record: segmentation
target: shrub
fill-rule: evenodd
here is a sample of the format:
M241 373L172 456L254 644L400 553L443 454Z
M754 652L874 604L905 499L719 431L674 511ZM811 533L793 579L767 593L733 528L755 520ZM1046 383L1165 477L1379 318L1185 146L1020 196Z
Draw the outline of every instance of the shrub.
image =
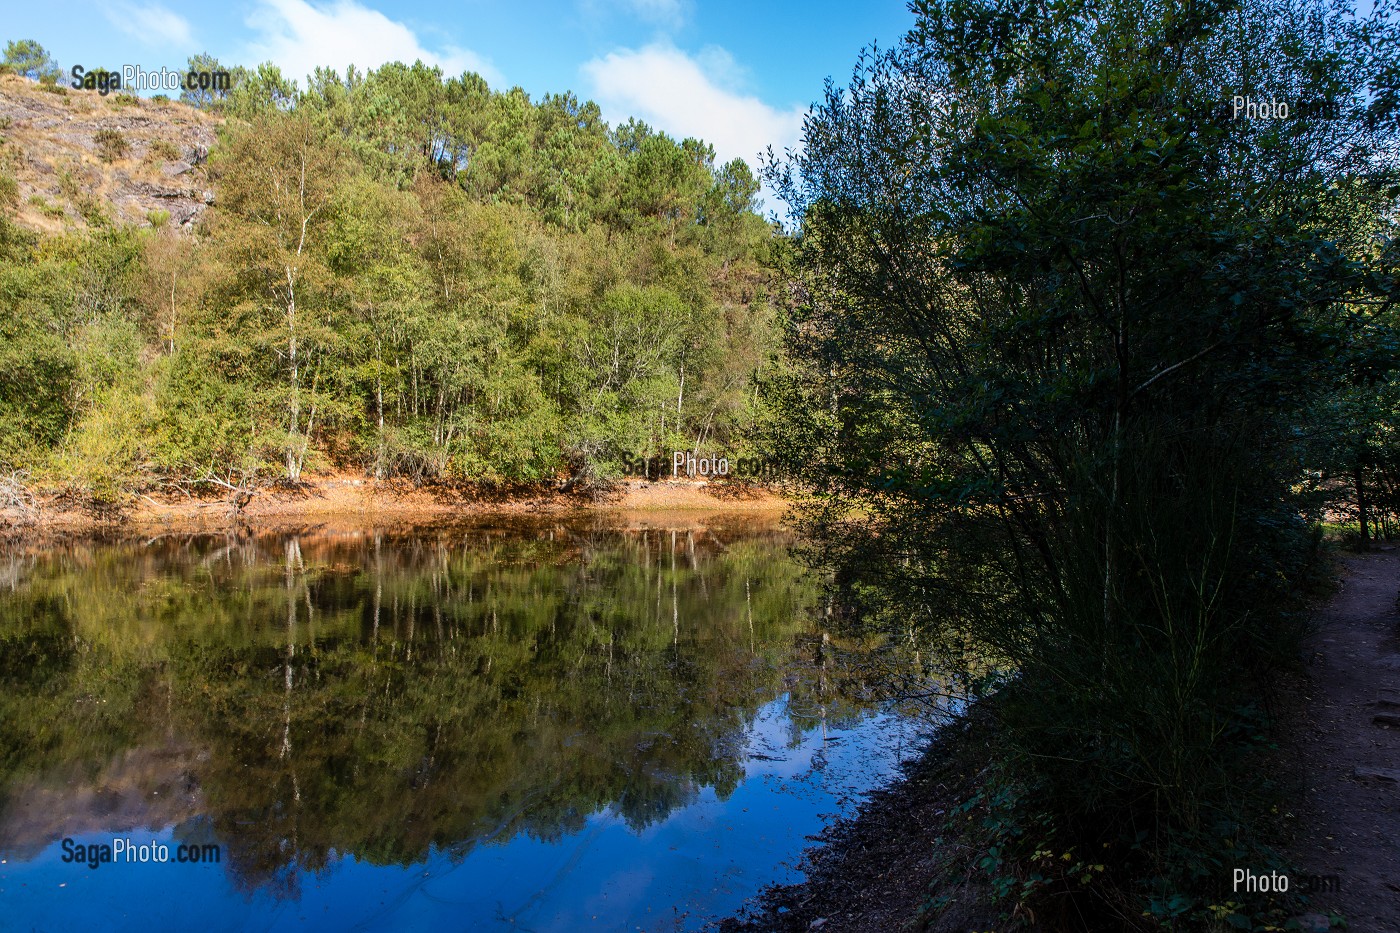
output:
M153 159L157 158L164 161L176 161L180 159L181 153L179 147L168 140L162 139L156 139L149 144L147 156Z
M80 180L71 166L62 168L58 171L58 179L60 190L80 216L91 226L96 227L106 226L110 222L106 206L99 197L92 193L89 181Z
M150 418L151 401L125 387L119 387L98 398L88 411L83 414L55 458L55 464L63 475L69 478L74 488L87 496L93 508L102 512L118 509L126 500L140 473L146 441L146 425Z
M94 137L99 156L104 162L111 163L125 157L130 149L130 145L125 136L121 131L109 128L104 128L97 131Z
M1191 119L1218 97L1219 73L1204 64L1228 59L1243 7L1271 28L1251 30L1251 67L1285 73L1297 62L1334 60L1294 39L1283 3L1212 7L1184 40L1189 68L1163 69L1168 55L1093 56L1106 36L1140 35L1133 48L1176 33L1108 4L1104 17L1013 12L991 0L916 3L924 19L900 51L863 61L852 84L807 117L805 153L768 174L804 224L794 254L804 296L787 326L798 376L780 451L822 499L807 511L811 541L841 590L854 633L923 642L959 673L970 650L998 665L995 714L1003 743L994 843L982 865L1039 915L1073 903L1078 922L1048 922L1047 929L1120 929L1145 910L1165 926L1227 894L1225 865L1266 864L1271 775L1257 766L1267 737L1266 689L1300 646L1299 599L1317 562L1316 543L1290 498L1307 411L1332 391L1356 316L1337 299L1345 282L1376 281L1378 305L1394 274L1368 247L1317 253L1318 236L1345 242L1346 226L1321 212L1304 223L1273 207L1270 197L1308 203L1344 181L1326 143L1302 145L1303 133L1333 133L1316 123L1292 137L1249 135L1222 122L1201 133ZM1346 171L1381 184L1393 138L1367 136L1371 120L1353 110ZM1245 186L1219 166L1226 143L1263 169ZM1044 864L1051 849L1076 886L1096 884L1103 863L1112 885L1070 900L1063 875ZM1319 68L1315 80L1349 88L1350 75ZM969 35L990 35L982 55L968 55ZM1354 210L1391 213L1389 195ZM1332 8L1320 1L1304 7L1322 21Z
M171 217L170 212L162 209L154 209L146 212L146 218L149 224L155 228L160 228L165 226L169 221Z
M87 223L93 227L100 227L108 225L111 221L107 211L106 207L100 199L90 194L85 193L74 201L74 207Z
M42 214L53 219L58 219L63 217L66 212L62 205L50 201L42 195L38 194L34 194L29 199L29 204L34 207Z

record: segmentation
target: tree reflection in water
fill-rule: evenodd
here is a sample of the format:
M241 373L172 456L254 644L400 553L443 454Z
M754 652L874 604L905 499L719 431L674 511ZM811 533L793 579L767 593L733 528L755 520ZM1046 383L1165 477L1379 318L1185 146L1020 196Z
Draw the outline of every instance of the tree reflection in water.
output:
M301 873L319 871L343 854L376 865L408 865L436 850L463 857L474 848L525 834L547 842L581 830L589 816L609 809L637 832L712 788L723 800L745 776L746 733L762 705L789 693L793 733L859 714L874 702L840 675L840 658L814 625L818 588L790 556L784 534L720 524L694 528L629 527L594 520L388 533L163 538L0 555L6 587L0 602L0 852L33 852L67 833L177 824L177 836L216 838L225 845L224 863L241 886L294 897Z

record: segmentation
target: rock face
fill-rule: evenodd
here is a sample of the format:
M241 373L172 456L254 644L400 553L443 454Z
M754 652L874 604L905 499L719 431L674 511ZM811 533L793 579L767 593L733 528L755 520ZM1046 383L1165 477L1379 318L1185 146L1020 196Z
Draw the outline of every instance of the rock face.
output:
M0 172L17 180L19 196L17 220L23 226L48 232L112 223L146 225L167 223L189 229L214 200L205 165L221 119L179 103L75 90L61 84L51 90L18 76L0 74Z

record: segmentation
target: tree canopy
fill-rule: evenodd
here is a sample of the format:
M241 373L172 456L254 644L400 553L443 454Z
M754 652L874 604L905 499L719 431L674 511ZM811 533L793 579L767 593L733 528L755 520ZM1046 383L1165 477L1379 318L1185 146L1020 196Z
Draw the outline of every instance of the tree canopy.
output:
M57 62L41 44L31 39L9 41L5 46L3 58L0 62L0 72L6 71L35 80L55 81L60 71Z
M1192 877L1193 854L1217 859L1241 813L1243 726L1258 700L1251 675L1289 653L1288 621L1312 548L1298 495L1308 457L1302 437L1347 423L1357 450L1396 412L1347 413L1326 429L1318 406L1368 404L1395 373L1395 111L1382 90L1394 65L1392 24L1320 2L1005 4L980 0L919 0L916 29L895 49L867 54L848 87L832 86L807 121L802 152L767 169L801 221L792 270L801 287L786 342L794 367L775 445L815 492L807 524L849 607L849 624L934 644L930 665L991 658L1004 674L992 682L1008 746L1003 788L1026 804L1012 819L1049 828L997 838L1007 874L1042 872L1019 896L1054 896L1060 883L1035 862L1035 849L1119 850L1132 909L1167 923L1203 907L1219 875ZM1290 119L1234 119L1233 97L1295 102ZM1115 916L1117 902L1087 899L1082 917Z
M474 73L451 78L420 62L368 71L317 69L303 90L272 65L233 69L231 90L189 100L225 118L207 166L215 204L192 230L111 227L38 236L16 232L0 282L0 320L18 357L0 409L0 459L111 499L160 482L204 477L300 480L303 470L340 466L386 476L506 483L615 476L626 459L668 457L672 449L745 454L766 402L756 380L776 359L778 333L768 277L778 233L756 213L758 181L742 159L718 166L713 148L697 139L678 140L635 121L613 130L594 104L565 93L534 100L518 88L496 92ZM210 56L195 56L190 67L219 68Z

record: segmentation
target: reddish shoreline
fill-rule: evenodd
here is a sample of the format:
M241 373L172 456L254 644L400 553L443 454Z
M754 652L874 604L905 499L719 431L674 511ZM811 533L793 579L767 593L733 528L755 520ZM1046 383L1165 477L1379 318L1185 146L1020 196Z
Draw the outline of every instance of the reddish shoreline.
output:
M13 509L0 511L0 536L15 538L61 537L129 530L133 532L210 532L238 528L273 532L315 526L351 529L402 527L504 516L587 514L597 512L645 515L649 513L736 513L769 523L779 521L791 502L767 488L725 482L624 480L604 488L564 490L540 486L501 491L465 486L425 486L345 474L311 476L301 486L258 488L239 510L229 492L209 485L210 495L170 494L139 494L120 510L104 513L59 495L36 496L34 507L23 514Z

